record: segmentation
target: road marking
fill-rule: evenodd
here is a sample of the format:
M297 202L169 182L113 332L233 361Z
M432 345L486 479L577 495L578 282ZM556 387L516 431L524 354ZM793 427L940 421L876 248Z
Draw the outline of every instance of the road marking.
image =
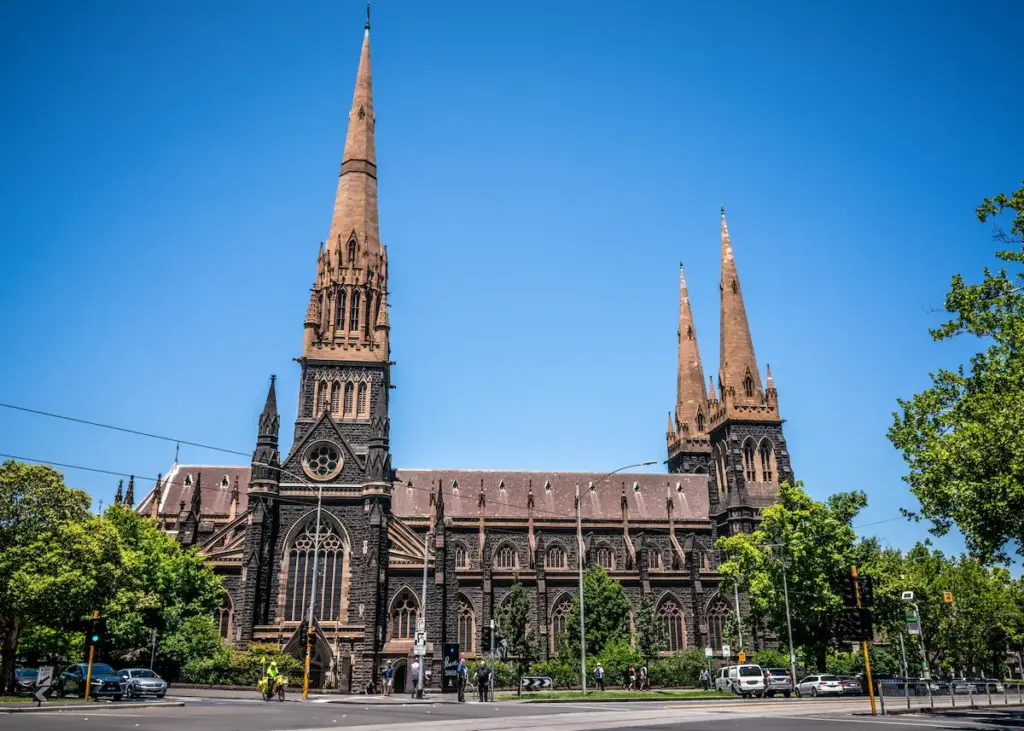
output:
M844 718L824 716L771 716L775 718L789 720L812 721L863 724L886 725L896 725L918 727L936 727L941 720L948 724L960 724L965 723L969 726L958 726L942 724L942 727L952 729L982 726L980 724L964 719L946 719L930 717L917 717L895 720L900 717L881 716L858 718Z

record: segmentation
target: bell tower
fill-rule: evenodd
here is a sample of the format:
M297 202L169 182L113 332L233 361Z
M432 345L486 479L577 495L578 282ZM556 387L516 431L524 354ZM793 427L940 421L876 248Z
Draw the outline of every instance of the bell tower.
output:
M769 366L763 386L755 355L736 263L723 207L721 213L720 350L720 362L717 395L713 389L709 395L708 435L710 440L712 467L708 483L711 520L718 536L752 531L759 521L760 510L776 501L780 483L794 480L779 412L778 395Z

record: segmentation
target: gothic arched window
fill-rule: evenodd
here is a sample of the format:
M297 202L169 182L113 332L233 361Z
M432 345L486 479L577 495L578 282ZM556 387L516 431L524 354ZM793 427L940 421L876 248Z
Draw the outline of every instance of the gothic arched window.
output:
M354 415L354 384L351 382L347 382L345 386L344 397L344 415L349 416Z
M506 545L498 549L495 556L494 567L497 569L513 569L518 568L517 554L515 550L512 546Z
M545 566L549 569L562 569L566 568L567 562L566 551L560 545L553 545L547 548L545 559Z
M551 643L551 653L557 652L559 640L565 636L567 632L567 618L572 608L572 602L569 598L564 598L556 605L551 617L551 625L550 629Z
M469 561L468 552L465 546L457 543L455 550L455 560L456 568L469 568Z
M749 373L747 373L743 381L744 391L745 396L750 397L754 397L754 383L753 379Z
M649 569L654 570L660 570L662 567L662 555L660 551L654 549L650 549L647 551L648 565Z
M222 606L217 609L215 613L215 618L217 622L219 634L228 642L232 642L233 609L230 595L225 594Z
M416 630L418 611L418 602L409 590L403 590L396 598L392 606L391 615L391 640L405 640L412 639Z
M342 390L340 381L335 381L332 385L331 391L330 408L331 413L335 415L340 415L339 409Z
M356 239L351 239L348 244L348 262L350 266L354 266L356 257Z
M678 652L687 648L687 640L685 624L685 616L681 608L673 597L664 599L658 609L657 615L664 628L667 644L666 649L671 652Z
M300 621L305 617L313 587L313 563L317 562L316 597L314 603L314 616L321 621L337 621L340 617L343 592L343 571L345 547L341 537L333 525L322 521L318 540L315 518L310 518L294 539L288 550L287 585L285 607L285 621Z
M358 415L362 417L366 416L368 412L368 387L366 382L360 382L358 390L358 397L357 401Z
M773 465L775 460L773 446L767 439L762 441L759 449L760 455L762 483L771 484L774 479L774 470Z
M354 333L358 333L360 308L360 292L355 290L352 294L351 303L351 308L349 330Z
M726 604L718 599L709 609L706 615L708 630L708 640L709 644L715 651L719 651L723 645L725 625L730 612Z
M696 417L696 427L698 432L703 432L705 427L705 423L704 416L702 411L698 411Z
M603 546L596 549L595 554L595 563L600 566L606 569L614 569L614 551L609 547Z
M745 480L750 483L756 482L757 474L755 456L755 448L753 442L748 439L743 445L742 451L743 456Z
M373 299L372 292L367 292L366 305L364 309L364 331L367 336L370 332L371 312Z
M460 596L458 604L457 626L457 635L461 653L470 654L474 653L475 639L475 614L472 606L465 597Z
M329 410L328 385L326 381L320 381L318 385L318 394L317 411L320 413L325 413Z
M336 314L336 318L335 325L337 330L344 330L345 324L346 305L347 299L347 294L344 289L340 289L337 297Z

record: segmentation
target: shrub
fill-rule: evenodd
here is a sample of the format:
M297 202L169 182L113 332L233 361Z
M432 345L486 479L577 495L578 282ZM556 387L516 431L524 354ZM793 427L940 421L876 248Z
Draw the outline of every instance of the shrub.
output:
M499 689L518 688L520 679L513 664L503 662L499 660L488 664L492 671L494 678L494 688ZM475 686L477 682L476 675L478 666L482 660L472 660L468 662L469 678L469 685Z
M598 662L602 665L605 673L604 680L606 686L628 685L628 665L633 664L637 669L643 664L644 659L640 652L623 639L616 639L606 644L596 659L589 657L587 663L588 671L591 675Z
M253 644L249 650L243 652L231 650L226 648L208 657L194 658L187 663L182 670L181 678L183 682L217 685L238 685L242 686L255 685L263 674L265 666L272 661L277 663L279 669L293 684L303 676L303 663L290 655L282 653L276 645L265 645Z
M580 685L580 666L554 659L534 664L530 671L533 676L551 677L555 688L570 688Z
M707 667L707 660L702 651L692 648L668 657L660 658L649 666L651 684L666 687L693 687L699 685L699 676L702 669Z
M777 650L767 649L757 652L751 661L763 668L775 667L778 668L789 668L789 661L788 656Z

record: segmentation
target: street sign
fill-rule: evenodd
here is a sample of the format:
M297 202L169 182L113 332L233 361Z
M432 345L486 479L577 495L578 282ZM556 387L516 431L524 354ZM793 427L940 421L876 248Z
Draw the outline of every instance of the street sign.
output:
M723 644L722 649L722 653L723 657L730 657L731 655L731 649L729 645L725 644Z
M952 592L946 591L943 594L944 603L953 603L953 596Z
M714 653L712 648L710 647L706 647L704 651L706 657L710 658L713 657Z
M746 653L742 651L741 650L738 654L738 662L742 663L746 662Z
M420 617L417 621L417 632L425 632L425 617Z
M419 656L426 655L426 631L417 631L415 635L414 654Z
M36 690L34 697L39 703L48 701L47 694L50 690L52 683L54 667L50 666L44 666L39 668L36 683Z
M536 690L553 687L553 682L550 677L534 676L523 676L521 679L521 688L525 690Z
M921 624L916 614L913 610L908 610L906 613L906 620L908 633L912 635L921 635Z

